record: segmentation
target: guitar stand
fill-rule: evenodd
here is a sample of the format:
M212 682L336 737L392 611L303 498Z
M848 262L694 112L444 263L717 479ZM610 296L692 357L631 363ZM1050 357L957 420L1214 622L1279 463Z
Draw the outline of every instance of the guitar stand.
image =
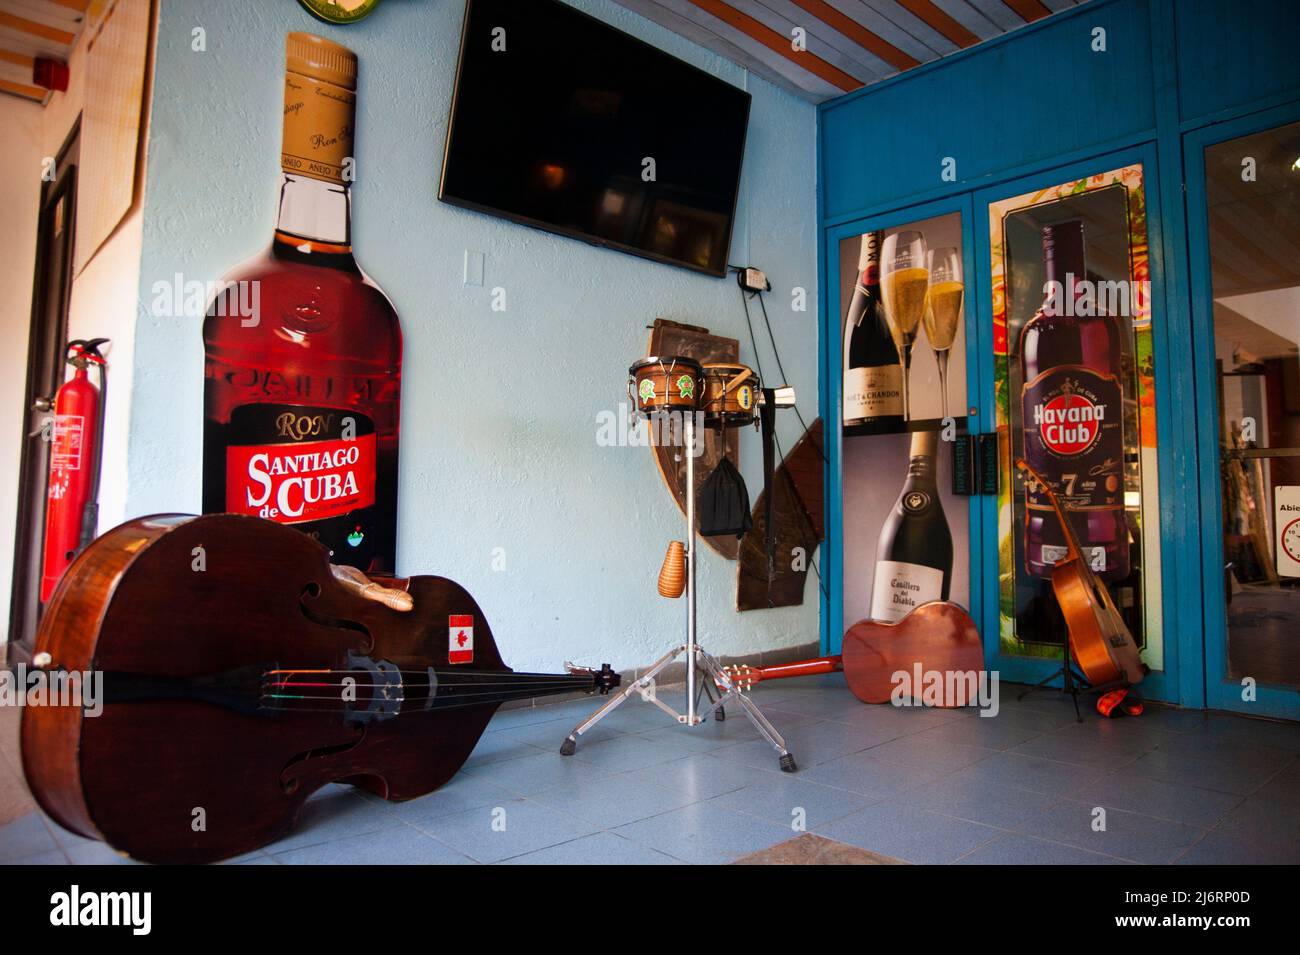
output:
M1069 658L1067 649L1066 659L1061 667L1033 686L1021 692L1016 699L1020 701L1035 693L1050 690L1054 690L1071 696L1073 703L1077 722L1083 722L1079 706L1079 694L1093 694L1100 695L1115 689L1129 687L1128 683L1121 680L1094 686L1082 677L1074 673L1073 665ZM1063 684L1059 687L1048 686L1059 677Z
M561 744L560 753L565 756L574 755L578 738L637 692L645 702L652 703L682 726L695 727L712 716L717 721L725 720L725 703L736 702L759 733L778 752L780 770L793 773L797 769L793 755L788 750L782 737L750 698L742 693L721 665L696 642L696 557L698 544L695 523L694 441L695 415L687 412L683 415L685 452L687 456L686 495L687 549L687 642L670 650L637 679L631 682L573 729ZM686 713L679 713L657 697L654 677L684 654L686 658ZM707 694L708 704L701 712L700 694ZM713 687L720 691L716 696Z

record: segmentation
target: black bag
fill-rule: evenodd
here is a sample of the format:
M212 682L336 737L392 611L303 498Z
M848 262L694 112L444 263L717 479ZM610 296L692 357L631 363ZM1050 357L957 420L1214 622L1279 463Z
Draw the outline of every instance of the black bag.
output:
M699 512L699 533L704 536L735 534L738 539L743 537L753 526L748 492L743 477L725 455L700 488L697 500Z

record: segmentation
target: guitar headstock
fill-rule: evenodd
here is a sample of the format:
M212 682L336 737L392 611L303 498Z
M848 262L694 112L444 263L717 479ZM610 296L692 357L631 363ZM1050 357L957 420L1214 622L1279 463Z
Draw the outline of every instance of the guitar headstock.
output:
M747 664L726 666L724 670L738 691L745 692L752 689L755 684L762 681L763 677L761 670Z

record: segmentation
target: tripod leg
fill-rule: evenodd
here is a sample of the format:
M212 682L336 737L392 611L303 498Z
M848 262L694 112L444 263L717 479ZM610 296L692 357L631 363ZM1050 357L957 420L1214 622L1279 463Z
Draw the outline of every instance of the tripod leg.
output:
M685 648L678 647L661 658L642 676L614 695L593 713L578 725L565 739L560 748L561 755L572 755L576 750L577 738L588 730L628 699L631 695L640 691L644 685L666 666L675 660Z
M729 695L735 698L757 730L778 752L781 771L794 773L797 769L793 755L789 753L784 740L776 729L766 718L752 700L733 689ZM708 677L724 676L717 662L706 653L701 653L701 664ZM730 683L724 682L724 686Z

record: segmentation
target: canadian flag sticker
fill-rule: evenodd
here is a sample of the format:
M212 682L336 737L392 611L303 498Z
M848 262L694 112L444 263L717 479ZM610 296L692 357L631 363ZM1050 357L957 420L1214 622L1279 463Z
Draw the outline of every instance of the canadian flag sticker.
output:
M473 659L473 615L449 615L449 642L448 663L453 664L471 663Z

